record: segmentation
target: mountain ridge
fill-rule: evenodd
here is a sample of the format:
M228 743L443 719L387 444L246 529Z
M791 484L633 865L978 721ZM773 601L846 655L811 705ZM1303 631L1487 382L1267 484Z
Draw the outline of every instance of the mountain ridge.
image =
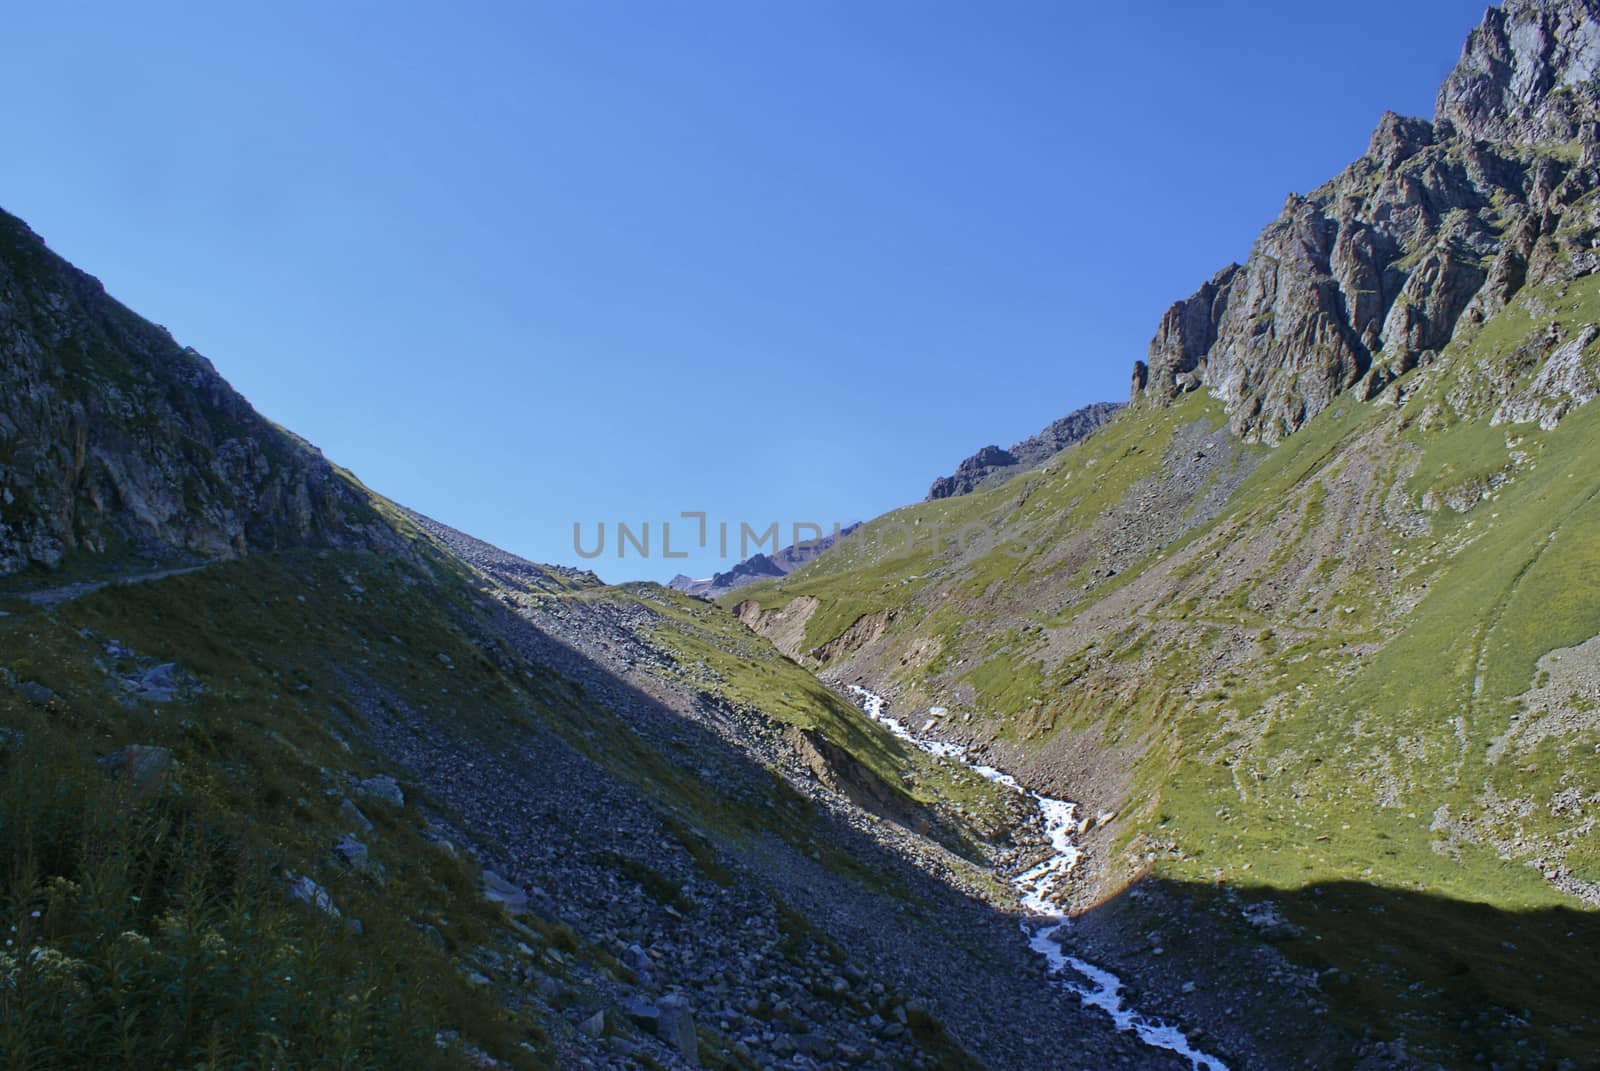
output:
M740 587L762 580L783 576L830 548L839 540L846 538L860 526L858 522L839 528L836 533L827 533L808 543L787 545L770 555L759 552L737 563L729 569L714 573L711 577L698 579L679 574L666 583L667 588L699 597L714 599Z
M1145 1012L1240 1069L1583 1068L1592 1062L1600 968L1600 732L1593 661L1600 634L1600 274L1600 145L1589 122L1600 14L1589 0L1507 0L1468 40L1437 123L1384 115L1364 156L1270 223L1251 252L1164 316L1127 406L1048 463L923 501L878 518L795 569L705 602L649 584L605 586L584 570L529 562L382 498L252 411L203 360L116 304L8 216L0 225L0 822L0 879L15 922L0 962L0 1040L33 1067L250 1063L438 1067L1021 1068L1182 1065L1130 1035L1042 970L1019 927L1013 881L1072 857L1073 881L1052 904L1074 917L1043 939L1123 980L1090 997ZM877 718L850 705L851 687L870 689ZM1052 827L1028 791L1060 806Z
M1487 14L1442 88L1437 122L1384 114L1361 158L1308 195L1291 195L1242 263L1227 266L1165 314L1132 382L1130 405L1056 464L963 496L908 505L867 523L855 539L784 578L727 595L722 604L814 672L885 695L894 715L1100 817L1082 832L1078 907L1112 904L1169 956L1243 915L1296 968L1329 979L1327 1014L1378 1039L1339 1058L1301 1052L1282 1061L1314 1066L1580 1066L1593 1056L1568 1042L1597 1024L1527 965L1499 959L1510 948L1466 904L1552 921L1539 946L1550 970L1586 972L1600 872L1593 830L1600 738L1582 658L1600 632L1589 576L1600 541L1594 399L1600 391L1600 128L1594 123L1600 11L1580 0L1513 1ZM1144 970L1124 959L1142 983L1181 1003L1170 960ZM1378 941L1350 913L1404 912ZM1404 891L1424 898L1402 909L1391 895ZM907 543L905 533L964 534Z
M1222 399L1234 433L1270 444L1293 432L1346 391L1373 398L1398 375L1434 358L1463 324L1476 325L1497 312L1524 286L1571 279L1594 270L1596 225L1585 199L1592 188L1600 91L1595 88L1594 10L1587 0L1517 1L1487 12L1440 91L1437 122L1385 114L1363 156L1308 196L1290 195L1279 217L1260 233L1246 262L1227 266L1164 315L1145 359L1134 364L1131 401L1162 406L1187 391L1205 388Z
M938 478L931 485L927 498L931 500L966 494L982 486L991 485L1044 464L1097 429L1123 407L1121 402L1097 402L1080 408L1053 422L1041 431L1003 450L992 444L963 460L952 475Z

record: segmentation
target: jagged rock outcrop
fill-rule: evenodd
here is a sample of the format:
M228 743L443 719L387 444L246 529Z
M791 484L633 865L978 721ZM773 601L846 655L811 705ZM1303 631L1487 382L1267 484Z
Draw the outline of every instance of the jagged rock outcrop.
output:
M1230 265L1164 315L1144 361L1135 364L1132 401L1163 406L1185 391L1205 388L1225 401L1233 430L1246 439L1273 442L1294 431L1346 390L1371 398L1396 376L1432 358L1464 324L1475 325L1500 309L1526 284L1575 278L1600 268L1592 244L1600 231L1595 191L1600 185L1600 81L1600 3L1595 0L1514 0L1485 16L1440 92L1437 122L1385 114L1363 156L1308 196L1290 195L1279 217L1261 233L1243 265Z
M977 488L985 479L1001 470L1014 470L1018 463L1013 454L994 445L987 445L960 463L952 475L939 478L934 481L927 496L929 500L952 497L968 493Z
M1054 422L1038 433L1004 450L994 445L986 446L960 463L954 473L934 481L927 496L929 500L953 497L969 493L981 486L990 486L1041 465L1064 449L1078 442L1105 423L1122 408L1122 403L1100 402L1083 407Z
M1600 4L1593 0L1510 0L1501 7L1488 10L1480 26L1471 32L1458 63L1441 88L1436 103L1436 119L1449 121L1457 130L1473 139L1533 144L1571 141L1579 136L1582 123L1592 121L1600 107L1600 88L1594 80L1600 69Z
M316 449L265 420L219 376L208 360L110 298L98 281L61 260L21 221L0 211L0 576L36 565L54 567L70 552L127 550L164 557L225 558L285 546L372 546L386 539L358 485L335 470Z

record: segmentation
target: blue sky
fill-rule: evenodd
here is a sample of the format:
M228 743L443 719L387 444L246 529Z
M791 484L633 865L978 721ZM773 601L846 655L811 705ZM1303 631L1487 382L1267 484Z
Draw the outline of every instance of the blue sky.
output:
M1306 192L1361 153L1383 109L1430 116L1434 92L1484 8L1481 0L1321 5L887 0L576 1L519 4L27 5L10 12L0 89L8 103L0 202L127 303L205 354L266 415L303 435L382 493L531 558L574 563L573 522L592 548L599 521L611 528L606 556L589 563L608 580L706 574L726 564L713 553L662 559L658 526L689 509L738 525L863 519L924 496L929 482L984 443L1010 444L1085 402L1122 398L1162 310L1247 248L1290 191ZM653 557L615 557L616 521L653 522Z

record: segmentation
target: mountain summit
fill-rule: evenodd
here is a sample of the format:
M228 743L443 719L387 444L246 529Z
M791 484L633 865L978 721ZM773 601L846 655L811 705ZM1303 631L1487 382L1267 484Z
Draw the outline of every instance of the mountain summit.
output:
M1501 7L1488 9L1480 26L1470 34L1458 63L1439 91L1435 111L1435 124L1448 124L1457 132L1474 140L1542 145L1570 142L1580 136L1584 124L1594 122L1600 111L1600 4L1592 0L1510 0Z
M1435 122L1385 114L1363 155L1332 180L1306 195L1290 194L1279 217L1260 232L1244 265L1231 264L1166 313L1133 377L1132 401L1165 406L1187 391L1204 388L1223 400L1233 430L1247 440L1274 443L1296 430L1347 390L1370 400L1399 375L1434 358L1464 324L1477 325L1501 310L1522 287L1576 278L1595 269L1594 241L1600 232L1591 195L1597 184L1596 116L1600 114L1600 9L1590 0L1517 0L1487 13L1440 92Z

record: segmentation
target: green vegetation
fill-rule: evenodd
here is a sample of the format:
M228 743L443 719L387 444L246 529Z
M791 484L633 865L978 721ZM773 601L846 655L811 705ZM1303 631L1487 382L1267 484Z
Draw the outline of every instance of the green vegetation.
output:
M674 652L681 667L695 667L690 681L779 724L802 730L815 730L859 764L856 776L870 778L872 790L885 796L888 813L924 832L931 832L956 851L975 857L975 848L966 842L966 827L994 835L1006 827L1006 794L978 775L933 758L888 733L812 675L735 622L697 600L657 588L638 593L644 603L663 617L651 640ZM944 813L952 805L956 815Z
M342 656L395 684L427 674L429 662L397 653L415 644L452 653L459 668L450 683L494 688L480 655L424 600L405 595L406 568L362 556L301 553L223 565L158 582L109 588L59 607L0 619L9 679L38 683L55 694L43 705L14 688L0 689L0 722L10 729L0 753L0 895L9 942L0 963L0 1052L7 1067L151 1066L353 1068L463 1066L468 1044L516 1067L554 1066L543 1026L507 1010L490 992L471 985L451 960L511 940L504 914L478 896L475 868L430 841L416 811L361 801L377 829L367 839L375 866L364 872L333 860L332 844L348 830L329 771L370 772L372 760L334 730L354 721L332 678ZM194 682L186 698L165 706L120 701L116 674L129 668L133 651L145 661L174 659ZM128 744L166 748L175 762L171 775L152 787L118 776L95 759ZM288 873L315 879L341 913L337 918L289 896Z
M1383 401L1339 400L1274 449L1244 448L1250 471L1218 516L1108 570L1083 549L1092 526L1130 504L1185 459L1172 453L1180 428L1220 419L1213 401L1191 394L1170 410L1132 409L1049 467L971 496L898 510L785 579L728 596L774 608L807 594L823 602L809 620L805 644L814 650L866 612L895 610L895 629L871 649L872 665L901 665L894 683L934 704L958 694L989 736L1048 754L1067 739L1128 770L1107 887L1141 874L1197 890L1235 888L1283 902L1308 936L1289 947L1297 958L1365 980L1333 991L1338 1016L1447 1056L1466 1008L1477 1006L1472 1032L1529 1019L1510 1032L1572 1056L1583 1048L1571 1031L1600 1028L1588 1008L1547 998L1548 978L1591 971L1596 919L1553 879L1600 884L1600 855L1580 804L1600 781L1600 730L1592 718L1569 720L1565 732L1490 752L1530 712L1518 706L1546 653L1600 636L1592 579L1600 570L1600 405L1572 409L1554 430L1490 420L1505 397L1527 389L1551 349L1600 319L1600 277L1531 291L1423 368L1406 373ZM1005 533L1004 548L889 556L885 528L938 524ZM1542 948L1536 971L1500 945ZM1380 935L1361 937L1366 911L1382 916ZM1558 699L1577 712L1592 696ZM1451 934L1446 951L1428 930Z

